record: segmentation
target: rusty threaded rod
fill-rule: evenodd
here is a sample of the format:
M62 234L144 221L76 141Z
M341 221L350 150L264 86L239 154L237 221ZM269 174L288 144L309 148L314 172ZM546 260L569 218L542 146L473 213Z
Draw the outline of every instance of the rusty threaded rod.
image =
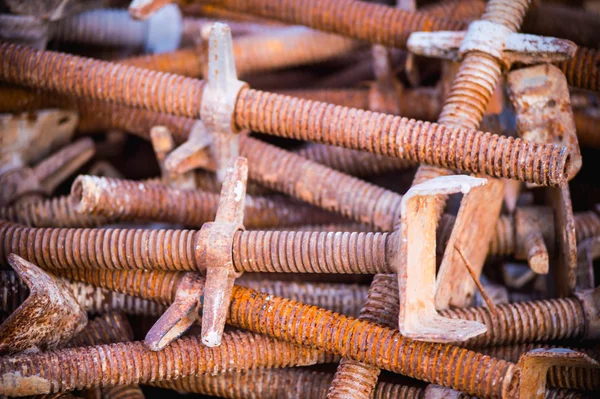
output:
M356 39L393 47L405 48L408 37L412 32L419 31L454 30L464 29L467 25L461 21L456 21L434 17L426 13L417 12L413 13L383 5L351 0L308 0L300 3L293 0L255 0L251 1L229 0L217 0L209 2L228 10L277 20L287 23L309 26L314 29L335 33ZM362 21L358 25L355 21Z
M60 196L47 199L44 199L31 203L16 204L12 206L4 207L0 208L0 219L16 222L25 225L33 227L97 227L111 222L113 220L97 215L88 215L77 212L69 196Z
M133 341L133 332L126 317L121 312L110 312L97 317L89 322L83 330L70 340L69 347L82 347L96 345L107 345L119 342L128 342ZM111 387L102 388L103 399L116 399L121 398L144 399L144 394L136 383L127 385L118 385Z
M459 390L481 397L513 397L516 393L518 372L513 364L453 346L411 340L400 335L398 331L344 316L292 301L236 286L233 291L228 317L229 324L254 331L260 331L269 335L301 344L308 345L400 374ZM288 325L297 325L298 329L287 329ZM461 367L462 361L466 361L469 367ZM484 380L479 379L484 370L486 376Z
M198 271L195 257L195 246L198 230L96 229L28 228L7 222L0 222L0 263L6 265L6 256L11 252L19 255L46 269L146 269L178 271ZM392 267L386 263L395 241L387 242L388 234L380 233L352 233L244 231L236 233L233 244L234 269L239 272L246 271L313 273L348 273L369 274L393 272Z
M484 334L460 344L470 347L477 347L524 342L549 341L560 339L582 339L586 329L581 302L575 298L555 299L497 305L498 309L497 313L492 313L487 307L477 307L445 310L441 313L447 317L480 321L488 326L488 331ZM59 275L89 282L95 285L167 304L171 303L175 295L175 289L184 274L148 271L72 270L53 271ZM393 274L377 275L378 287L374 290L368 308L375 309L385 302L393 307L384 314L379 313L379 320L391 325L398 314L394 307L399 303L397 281Z
M5 256L13 252L44 268L51 269L71 268L76 269L102 268L107 269L147 269L149 265L158 270L197 270L194 245L198 232L194 230L90 229L30 228L7 222L0 222L0 263L5 264ZM234 268L238 272L330 273L346 273L369 274L396 272L391 263L393 251L397 249L398 233L299 231L247 231L235 233L233 245ZM507 240L510 229L500 223L495 232L499 238L492 238L491 254L507 254L514 251L514 238ZM442 220L441 231L449 231L442 225L453 218L445 216ZM586 221L590 215L597 219L596 215L591 213L580 218ZM585 233L594 234L597 229L588 229ZM509 219L501 217L500 222Z
M414 341L401 336L398 331L350 318L318 308L262 293L246 288L234 286L228 316L229 324L300 344L313 346L317 349L344 356L401 374L461 390L482 397L498 398L515 396L517 369L513 364L450 345ZM103 384L131 383L156 379L171 379L175 377L173 369L155 369L145 365L147 352L139 343L125 345L120 344L109 347L96 347L79 352L69 352L86 371L94 368L93 356L99 356L99 350L115 364L125 365L128 356L139 353L142 357L140 363L147 374L140 377L128 373L115 375L120 367L108 369ZM0 382L0 393L12 393L19 381L13 380L15 373L25 376L44 375L46 380L52 375L53 361L65 361L68 352L58 351L34 356L0 359ZM235 334L225 334L221 348L208 348L201 346L195 337L183 338L176 341L161 352L150 352L155 355L182 359L183 351L189 356L213 355L213 351L225 348ZM193 358L178 365L179 377L209 371L226 370L233 358L211 367L212 362L206 358L202 363ZM75 382L70 378L59 379L56 375L45 387L44 392L80 388L83 381ZM249 344L245 342L237 352L239 360ZM475 383L482 370L486 370L486 380ZM250 368L246 354L244 367L236 365L235 369ZM468 361L469 368L459 367L463 361ZM289 329L285 326L298 325L299 329ZM196 348L191 353L186 350L190 345ZM70 369L62 370L63 378ZM231 356L231 349L222 351ZM86 375L85 387L90 385ZM276 339L270 345L280 344Z
M376 155L366 152L331 146L313 143L306 145L296 153L306 158L335 170L354 176L369 176L408 169L416 165L415 163L400 159L381 156Z
M179 223L189 226L200 226L206 222L214 220L217 210L219 199L219 194L194 190L178 190L158 182L147 183L136 181L81 175L72 184L72 200L81 215L96 216L114 221L149 220L170 223ZM247 196L244 224L247 228L262 228L278 226L290 226L306 223L326 223L337 220L335 216L303 204L293 202L283 197L253 197Z
M120 343L51 351L38 354L0 358L0 394L11 396L19 396L76 390L98 386L103 387L174 379L187 376L266 367L286 367L298 365L312 365L332 358L318 351L251 332L232 332L223 334L222 346L212 348L206 347L200 342L200 337L192 336L178 339L162 350L157 352L147 349L142 342ZM34 379L37 384L26 384Z
M600 52L596 49L581 47L578 48L574 56L570 59L557 64L565 75L569 85L583 89L592 90L597 92L600 91Z
M234 122L239 130L249 129L275 135L341 146L448 168L526 181L538 184L556 186L565 182L569 156L567 148L563 146L536 143L482 132L451 128L435 124L304 100L248 89L242 89L236 102ZM0 80L93 99L109 101L192 118L198 118L204 85L203 81L133 67L48 51L42 52L12 44L1 43L0 56L5 62L0 65ZM482 149L474 153L473 148Z
M331 398L342 398L347 397L369 399L373 396L380 372L379 368L352 360L344 358L340 361L326 397ZM379 274L374 276L373 280L369 288L368 295L358 319L369 321L375 324L390 328L395 329L398 323L399 301L397 297L387 295L395 277L389 275Z
M162 381L151 384L154 386L185 392L196 393L234 399L256 398L267 399L322 399L326 397L327 390L332 380L333 374L297 368L288 368L284 369L260 369L237 373L230 372L212 376L204 376L184 378L171 381ZM389 383L381 382L376 385L374 396L379 399L423 399L424 389Z
M120 292L115 292L102 288L95 287L87 283L65 281L65 283L71 290L75 298L82 308L91 313L103 313L118 310L126 313L135 315L158 316L162 315L166 309L165 305L161 304L134 296L127 295ZM0 322L5 320L29 295L29 289L19 278L17 274L11 270L0 270L0 311Z
M554 186L562 184L567 179L566 170L569 160L568 149L555 145L533 143L525 140L446 126L362 110L348 108L249 89L242 89L236 102L235 121L239 130L247 129L283 137L334 145L417 162L478 173ZM275 115L267 110L278 110Z
M87 270L64 269L52 271L56 275L114 291L154 301L163 305L168 305L174 300L177 287L185 273L180 272L161 272L157 271L89 269ZM357 316L367 294L367 286L332 283L292 282L286 281L260 280L251 280L237 279L236 284L245 287L305 303L350 316Z

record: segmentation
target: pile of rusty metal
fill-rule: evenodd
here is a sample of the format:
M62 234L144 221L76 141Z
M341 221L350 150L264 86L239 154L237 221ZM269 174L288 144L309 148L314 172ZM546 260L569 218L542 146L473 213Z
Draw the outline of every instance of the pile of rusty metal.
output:
M597 174L600 155L600 6L586 1L540 3L528 0L399 0L393 4L347 0L136 0L129 2L114 0L0 0L0 396L112 398L175 397L185 393L232 398L591 398L600 396L600 292L593 265L600 254L600 190Z

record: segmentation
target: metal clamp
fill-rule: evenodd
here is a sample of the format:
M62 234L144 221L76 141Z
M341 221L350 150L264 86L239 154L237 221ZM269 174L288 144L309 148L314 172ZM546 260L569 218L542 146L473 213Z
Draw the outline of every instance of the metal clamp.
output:
M577 49L576 44L568 40L556 38L511 32L502 25L488 21L478 20L470 24L467 31L414 32L408 37L407 46L410 52L425 56L447 59L457 62L461 61L467 53L474 51L483 52L495 58L504 64L507 68L513 63L518 62L523 64L550 63L561 61L571 58Z
M196 260L201 270L206 270L206 280L203 309L201 337L204 344L211 347L220 345L234 282L242 273L236 273L233 267L233 240L236 232L245 229L243 223L248 167L246 158L237 157L230 167L226 169L225 179L223 183L217 213L214 222L205 223L199 232L196 244Z
M213 24L209 37L208 66L207 82L204 89L200 113L202 121L213 138L211 150L217 165L217 179L222 182L224 175L224 170L239 153L239 136L235 133L239 133L233 123L233 119L236 101L241 89L249 86L245 83L237 79L231 31L227 25L218 22Z
M217 22L212 25L209 38L208 72L207 72L200 113L201 120L197 121L188 141L175 150L165 161L165 167L170 171L182 173L195 167L208 165L205 149L208 148L216 165L217 179L223 182L225 170L239 154L239 136L234 124L233 119L236 101L241 89L248 86L245 82L238 80L235 65L231 32L227 25Z
M438 177L413 187L402 197L401 208L400 249L396 255L395 261L398 266L398 277L400 304L399 329L404 336L415 339L437 342L450 342L463 341L486 332L487 328L484 324L474 321L452 319L440 316L436 310L434 301L436 264L436 221L434 213L435 195L463 192L467 198L472 189L486 184L486 179L459 175Z
M201 299L204 287L204 280L198 273L186 273L177 287L174 301L167 310L152 327L147 334L143 343L151 350L156 351L161 350L183 334L187 329L199 319L199 313L201 306Z

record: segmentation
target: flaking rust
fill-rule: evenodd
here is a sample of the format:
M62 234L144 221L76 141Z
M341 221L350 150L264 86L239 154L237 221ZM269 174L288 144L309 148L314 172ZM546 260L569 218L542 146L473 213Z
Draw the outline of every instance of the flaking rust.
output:
M4 322L0 327L0 353L14 353L33 348L44 350L50 348L54 348L62 342L68 339L84 328L87 322L87 314L82 310L70 291L64 283L52 275L43 271L35 265L12 253L8 257L10 264L30 290L30 295Z
M488 0L398 1L395 6L352 0L134 0L128 10L112 1L57 0L35 4L6 0L0 12L0 121L0 268L0 275L0 395L50 395L43 399L101 396L106 399L143 398L139 383L228 397L363 399L411 398L581 399L600 387L596 348L570 349L594 344L600 336L600 288L595 288L594 260L600 253L600 191L592 174L599 161L578 146L597 146L600 58L594 42L598 24L573 5L562 6L561 20L540 24L539 15L555 15L554 6L528 0ZM377 382L381 369L419 380L409 386ZM335 375L291 367L340 362ZM119 309L136 321L129 330L125 315L91 315ZM487 306L472 306L478 289ZM441 66L415 54L446 59ZM177 48L179 42L194 43L194 48Z

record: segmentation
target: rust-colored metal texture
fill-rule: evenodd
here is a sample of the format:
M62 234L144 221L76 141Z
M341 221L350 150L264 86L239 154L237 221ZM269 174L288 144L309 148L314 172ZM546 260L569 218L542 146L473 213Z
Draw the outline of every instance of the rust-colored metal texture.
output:
M47 0L35 6L14 0L6 0L0 8L0 265L0 379L0 395L38 395L49 398L143 398L139 383L150 397L169 395L163 389L236 398L552 398L590 398L599 392L600 293L594 263L600 252L600 192L594 179L596 122L600 117L597 5L587 0L556 5L527 0L397 0L386 5L354 0L134 0L127 10L115 0Z
M84 221L95 217L102 221L156 221L200 227L204 223L214 219L217 211L219 196L213 193L196 190L182 190L170 188L162 183L114 179L94 176L79 176L73 184L69 210ZM246 202L244 225L251 229L281 226L291 226L308 223L323 224L335 221L336 216L282 197L252 197L248 196ZM7 220L21 221L21 219L10 218Z
M234 121L238 130L247 129L286 137L326 143L461 170L555 186L563 183L567 177L565 169L568 165L569 153L565 147L554 145L543 145L472 130L466 136L461 129L353 109L336 108L330 104L302 100L242 87L235 103ZM205 82L184 77L48 51L39 53L33 49L2 43L0 50L3 59L10 60L10 68L0 68L0 78L6 82L26 85L106 101L115 101L127 105L194 118L199 116ZM478 142L480 147L492 149L482 154L471 152L473 142ZM264 113L266 109L279 110L274 121L272 112ZM343 137L337 134L338 125L345 133ZM426 148L436 147L442 150L433 152ZM544 160L534 166L533 158ZM61 79L48 79L49 76L61 76ZM115 84L124 78L121 85ZM139 96L131 94L145 92ZM150 82L160 82L157 86ZM442 140L450 145L442 145ZM366 135L361 132L371 131Z
M52 275L43 271L35 265L11 253L7 259L29 289L29 296L0 326L0 354L14 353L33 348L43 349L54 348L71 337L84 328L87 322L87 314L82 310L71 292L64 283Z
M316 350L281 341L258 334L246 332L225 333L220 347L209 348L200 343L200 338L194 336L181 338L160 352L154 352L145 348L141 342L121 343L60 350L36 354L0 358L0 392L4 395L19 396L50 393L95 387L104 387L161 380L170 380L192 375L216 373L235 370L239 371L256 368L284 367L317 364L333 358ZM61 371L55 367L56 360L62 364ZM136 363L139 367L131 368Z

